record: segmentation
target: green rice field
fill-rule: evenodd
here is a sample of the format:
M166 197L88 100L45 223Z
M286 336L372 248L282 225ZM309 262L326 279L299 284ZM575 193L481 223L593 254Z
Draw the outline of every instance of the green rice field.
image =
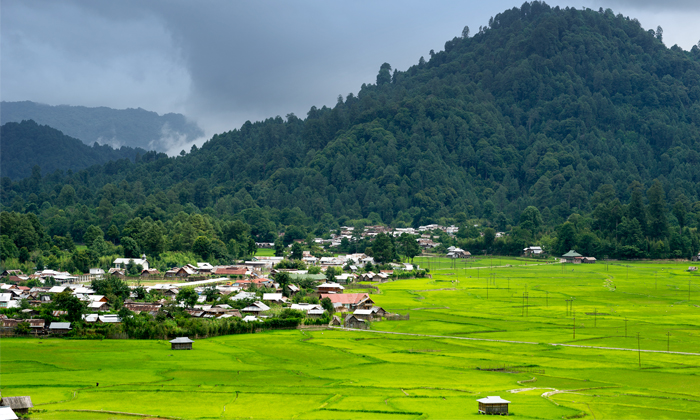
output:
M271 419L457 419L478 417L476 399L495 394L510 401L511 419L698 419L700 408L700 276L685 271L694 263L648 262L572 265L493 257L471 262L416 258L416 263L431 268L432 278L397 281L381 284L372 299L386 310L410 315L410 320L373 322L371 331L328 330L310 331L288 330L196 340L193 351L171 351L168 341L35 339L3 339L0 343L0 387L4 396L30 395L36 408L30 418L43 419L238 418Z

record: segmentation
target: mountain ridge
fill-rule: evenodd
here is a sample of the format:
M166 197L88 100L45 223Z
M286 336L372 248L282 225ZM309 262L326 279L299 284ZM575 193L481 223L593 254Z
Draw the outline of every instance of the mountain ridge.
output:
M145 154L147 150L124 147L116 150L107 145L100 145L96 143L91 147L76 139L65 135L60 131L46 125L40 125L32 120L25 120L18 123L10 122L0 126L0 147L2 151L0 158L1 176L15 179L28 177L34 175L35 165L46 174L56 171L80 170L88 167L122 159L136 160L138 156Z
M107 144L117 149L122 146L135 147L162 152L167 152L174 142L190 141L204 135L203 131L194 123L189 121L182 114L170 113L160 115L155 112L139 108L115 109L107 107L90 107L66 105L55 106L28 101L14 102L1 101L0 106L0 125L10 122L19 122L30 119L55 128L70 136L81 140L88 145L95 143Z

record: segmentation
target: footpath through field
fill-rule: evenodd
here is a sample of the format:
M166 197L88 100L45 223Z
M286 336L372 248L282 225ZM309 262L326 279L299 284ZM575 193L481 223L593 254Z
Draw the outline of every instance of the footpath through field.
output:
M543 344L553 346L580 348L603 350L630 351L636 352L655 353L662 353L679 355L700 356L700 353L682 352L673 351L653 350L623 348L594 346L589 346L572 344L552 343L543 343L523 341L504 340L480 338L448 336L433 335L409 333L369 330L355 329L339 327L329 327L335 329L349 331L366 332L370 333L387 334L413 336L446 339L451 339L477 341L496 342L514 344L541 345Z

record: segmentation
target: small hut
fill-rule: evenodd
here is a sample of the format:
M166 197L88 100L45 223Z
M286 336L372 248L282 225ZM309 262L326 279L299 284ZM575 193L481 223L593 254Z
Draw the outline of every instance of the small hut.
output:
M341 326L343 325L341 319L337 316L335 314L329 324L331 326Z
M477 400L479 404L479 414L489 414L508 415L508 404L511 402L501 398L499 396L488 396L488 397Z
M189 339L188 337L178 337L175 339L170 341L172 350L191 350L192 348L192 344L194 341Z
M32 401L30 396L19 396L17 397L3 397L0 402L0 405L3 406L10 407L15 413L26 414L28 413L29 409L33 407Z

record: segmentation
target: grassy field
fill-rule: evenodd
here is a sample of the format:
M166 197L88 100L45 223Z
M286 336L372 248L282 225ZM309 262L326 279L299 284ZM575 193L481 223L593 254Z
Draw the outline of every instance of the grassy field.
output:
M512 418L694 419L700 411L700 276L687 273L688 263L626 263L585 265L531 264L508 258L492 265L489 257L473 262L430 261L433 279L400 280L379 285L381 292L371 296L377 304L389 310L410 315L411 320L373 322L371 331L280 331L197 340L192 351L171 351L168 341L107 340L93 341L50 339L2 339L0 346L0 386L4 396L31 395L36 408L33 419L239 418L358 419L456 419L478 417L476 399L495 394L511 401ZM505 371L485 370L508 366Z

